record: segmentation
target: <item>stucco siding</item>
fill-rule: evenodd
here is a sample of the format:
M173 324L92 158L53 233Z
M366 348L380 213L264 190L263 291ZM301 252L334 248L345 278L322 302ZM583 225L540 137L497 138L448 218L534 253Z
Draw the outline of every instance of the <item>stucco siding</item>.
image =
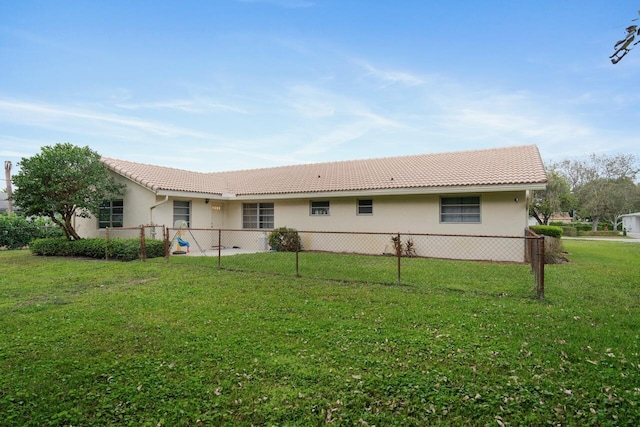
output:
M174 224L174 201L190 201L190 228L195 229L221 228L242 230L243 203L274 202L274 227L290 227L301 231L334 232L385 233L390 235L363 235L349 238L306 233L301 236L304 249L377 254L394 253L390 237L393 233L412 234L426 234L510 236L522 236L527 225L528 214L525 191L443 194L367 196L361 198L373 200L373 214L358 214L358 197L328 197L285 199L258 198L246 201L209 199L202 197L174 197L160 196L138 184L116 175L116 179L127 184L124 200L124 227L133 227L152 223L172 228ZM523 261L524 243L520 240L488 243L490 239L450 238L445 242L433 237L415 236L416 251L419 256L466 259L491 259L507 261ZM440 203L443 196L459 197L468 195L480 197L480 223L443 223L440 219ZM227 247L237 246L247 249L264 249L264 238L270 229L249 234L245 232L223 232L221 245ZM99 230L95 219L83 219L77 218L78 231L82 237L104 236L104 230ZM311 215L311 201L329 201L329 215ZM487 245L502 247L497 253L487 254ZM207 248L217 243L217 237L207 236Z
M479 194L481 207L481 223L441 223L440 218L440 195L391 196L373 197L373 214L357 215L357 197L279 200L260 199L256 202L274 202L274 226L294 228L298 230L312 232L301 234L302 249L311 250L372 254L395 253L391 237L396 233L403 234L404 243L412 232L417 256L459 259L485 259L521 262L524 258L524 241L520 239L424 236L418 234L435 234L483 236L523 236L528 216L525 192L484 193ZM223 246L260 247L262 231L251 237L241 233L224 232L223 237ZM242 229L242 202L228 202L225 206L225 228ZM330 200L329 215L310 215L311 200ZM333 234L323 234L319 232L389 233L385 234L363 234L356 236Z
M118 175L113 174L117 181L126 185L125 192L122 198L124 201L123 207L124 227L130 227L137 226L150 223L150 207L156 203L156 196L147 189L133 182ZM84 218L76 217L76 230L81 237L89 238L92 237L104 237L104 229L99 229L96 217Z
M481 223L440 223L440 195L391 196L373 197L373 215L357 215L357 198L311 199L279 200L275 201L275 227L285 226L310 231L380 232L489 235L510 236L522 236L527 224L527 215L526 192L487 193L479 194L481 207ZM330 215L310 215L310 204L312 200L330 200ZM241 204L238 208L238 217L241 217Z

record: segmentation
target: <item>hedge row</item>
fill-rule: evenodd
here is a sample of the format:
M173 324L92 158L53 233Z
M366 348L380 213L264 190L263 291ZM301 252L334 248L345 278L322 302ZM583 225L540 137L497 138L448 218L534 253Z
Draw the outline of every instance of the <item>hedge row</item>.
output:
M557 238L561 238L563 234L563 229L560 227L554 226L540 225L535 226L530 226L529 229L535 233L539 235L543 235Z
M548 223L552 226L567 227L571 227L578 231L591 231L593 227L593 223L587 222L569 222L569 223L554 221ZM604 221L600 221L597 227L599 231L614 230L613 224L609 222ZM621 224L619 224L619 228L621 228Z
M566 226L562 227L563 232L563 236L572 237L584 237L588 236L611 237L617 237L621 235L627 235L623 232L617 231L605 231L601 230L597 231L585 230L577 229L576 227Z
M622 233L618 231L595 231L595 232L590 230L588 231L581 231L579 230L576 235L579 236L588 236L609 237L619 237Z
M38 239L31 242L29 248L33 254L45 256L72 256L87 257L101 259L106 259L106 254L111 259L125 261L135 260L140 258L140 240L136 238L132 239L116 239L94 238L69 241L64 238L52 238L48 239ZM161 240L146 240L145 243L147 258L164 257L164 242Z

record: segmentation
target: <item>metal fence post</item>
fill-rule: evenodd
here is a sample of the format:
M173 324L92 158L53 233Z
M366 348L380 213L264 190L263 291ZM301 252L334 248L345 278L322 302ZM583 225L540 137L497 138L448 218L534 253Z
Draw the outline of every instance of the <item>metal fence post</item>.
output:
M401 236L399 232L397 235L397 243L395 246L397 258L397 284L400 285L401 283L401 261L402 249Z
M545 287L544 269L545 269L545 236L540 236L538 240L538 265L537 290L537 295L539 299L544 299Z
M221 229L218 229L218 268L222 267L221 266Z
M169 261L169 229L163 225L163 236L164 250L165 260L167 264Z
M109 227L106 227L105 230L105 260L108 261L109 259L109 241L110 243L109 236Z
M145 233L145 229L144 225L140 225L140 257L142 261L146 261L146 250Z
M295 242L296 242L295 246L296 250L296 256L295 260L296 268L296 277L300 277L299 270L299 258L300 242L300 238L299 233L296 229L295 234L296 232L296 238Z

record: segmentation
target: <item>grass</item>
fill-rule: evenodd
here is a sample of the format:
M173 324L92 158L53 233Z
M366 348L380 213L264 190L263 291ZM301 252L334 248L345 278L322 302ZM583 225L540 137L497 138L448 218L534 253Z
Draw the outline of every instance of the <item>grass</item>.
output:
M394 259L319 254L300 259L301 279L292 276L290 259L264 258L265 254L239 255L222 260L225 268L257 268L269 261L271 270L290 276L216 269L216 261L209 258L181 258L130 263L35 257L24 251L0 252L0 425L319 425L329 423L340 425L638 425L640 421L640 289L638 285L640 244L584 241L565 241L570 263L546 267L546 301L536 300L528 267L520 265L416 259L403 260L403 285L393 285L396 271L383 264ZM359 283L336 281L345 276Z

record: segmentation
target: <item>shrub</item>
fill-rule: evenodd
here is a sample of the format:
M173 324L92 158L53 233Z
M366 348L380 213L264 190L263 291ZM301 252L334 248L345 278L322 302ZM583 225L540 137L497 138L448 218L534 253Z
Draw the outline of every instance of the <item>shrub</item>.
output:
M563 227L567 225L567 223L566 222L556 221L551 221L547 224L550 226L552 226Z
M5 247L8 249L18 249L28 246L31 241L38 238L57 237L62 236L62 230L48 219L40 218L28 219L21 215L12 214L14 215L2 214L0 217L0 247Z
M401 241L399 236L392 236L391 239L394 249L396 257L397 256L414 257L418 255L415 250L414 243L412 238L408 238L406 242Z
M148 258L161 258L165 256L165 252L164 241L162 240L151 239L145 241L146 253Z
M557 238L561 238L563 233L563 229L559 227L553 226L540 225L536 226L530 226L529 229L535 233L541 235L543 235Z
M269 235L268 241L271 248L276 251L281 252L295 252L301 250L301 242L297 230L285 227L281 227L272 231Z
M46 238L44 239L39 239L33 240L29 246L29 248L33 254L45 256L73 256L72 244L73 242L69 241L65 238Z
M64 238L51 238L49 239L38 239L33 241L30 246L31 252L36 255L51 256L77 256L94 258L99 259L105 259L108 251L109 259L125 261L135 260L140 258L140 242L138 238L130 239L110 239L98 238L84 239L73 241L69 241ZM145 245L148 258L160 257L164 256L164 242L161 240L146 240Z
M566 259L562 256L563 250L563 246L562 242L559 238L551 237L544 237L545 247L545 264L556 264L566 262Z
M593 225L593 223L589 222L585 223L579 223L571 224L574 226L579 230L577 231L592 231ZM597 227L598 231L613 230L614 230L613 224L609 222L604 221L600 221Z
M574 227L565 225L565 226L560 227L562 228L562 235L564 236L573 237L577 236L578 230Z

